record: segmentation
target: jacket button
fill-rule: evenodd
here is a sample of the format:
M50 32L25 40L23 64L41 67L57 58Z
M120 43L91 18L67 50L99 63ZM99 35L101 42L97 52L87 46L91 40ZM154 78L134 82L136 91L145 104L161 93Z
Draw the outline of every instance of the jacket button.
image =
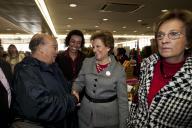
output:
M95 90L93 90L93 93L95 93Z
M96 84L94 84L94 87L96 87Z

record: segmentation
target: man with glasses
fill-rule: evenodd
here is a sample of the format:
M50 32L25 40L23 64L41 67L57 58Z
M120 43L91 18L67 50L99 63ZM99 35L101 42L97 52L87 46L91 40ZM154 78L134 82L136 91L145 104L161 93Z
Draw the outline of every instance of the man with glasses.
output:
M131 115L128 124L129 127L139 127L146 128L150 127L155 128L165 127L180 128L192 128L192 63L192 58L190 53L192 45L192 12L185 10L173 10L167 12L161 16L156 26L155 38L157 45L158 49L158 53L154 54L147 58L143 60L141 66L140 81L140 85L138 93L138 102L133 102L131 109Z

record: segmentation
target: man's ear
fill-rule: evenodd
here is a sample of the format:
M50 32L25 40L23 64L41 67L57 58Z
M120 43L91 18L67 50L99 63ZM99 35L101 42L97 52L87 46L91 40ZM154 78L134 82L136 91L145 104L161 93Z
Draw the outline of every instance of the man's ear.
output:
M39 45L39 48L38 48L41 54L42 53L45 51L43 45Z

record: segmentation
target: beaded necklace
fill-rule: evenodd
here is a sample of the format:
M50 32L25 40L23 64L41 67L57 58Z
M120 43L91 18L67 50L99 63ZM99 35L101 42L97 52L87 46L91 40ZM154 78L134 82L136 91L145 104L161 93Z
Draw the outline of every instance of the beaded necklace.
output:
M98 73L102 71L108 67L111 62L111 58L109 56L109 63L105 64L99 64L96 60L96 69Z

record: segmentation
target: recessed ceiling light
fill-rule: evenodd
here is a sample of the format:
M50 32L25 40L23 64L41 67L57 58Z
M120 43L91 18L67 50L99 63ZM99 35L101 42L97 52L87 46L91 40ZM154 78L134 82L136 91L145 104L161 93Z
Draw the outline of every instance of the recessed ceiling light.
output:
M149 29L152 27L148 26L145 28Z
M160 11L162 12L167 12L168 10L167 9L163 9L163 10Z
M77 4L69 4L70 7L77 7Z
M115 29L113 32L116 33Z
M122 28L124 29L128 27L124 26Z
M136 33L138 31L136 30L132 32Z
M69 20L70 20L74 19L71 17L66 18Z
M142 20L137 20L137 22L142 22Z
M8 28L5 30L9 31L12 29Z
M95 28L98 28L100 26L95 26Z
M66 25L67 27L71 27L71 25Z
M107 18L103 18L103 21L107 21L108 19Z

